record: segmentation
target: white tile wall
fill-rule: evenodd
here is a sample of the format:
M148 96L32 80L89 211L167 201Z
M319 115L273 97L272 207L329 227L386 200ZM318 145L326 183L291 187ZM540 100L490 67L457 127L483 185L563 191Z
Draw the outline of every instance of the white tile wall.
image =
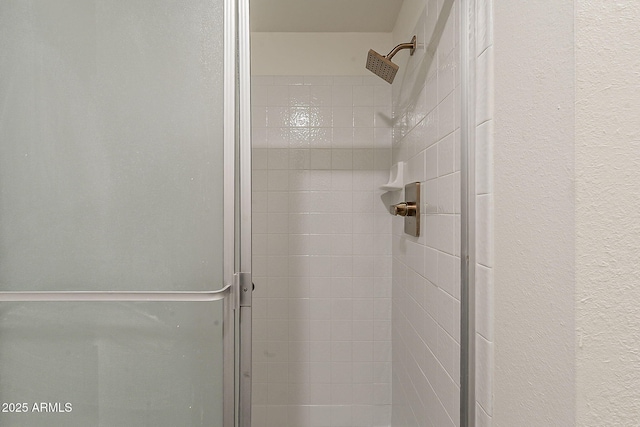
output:
M253 81L253 266L256 289L254 294L253 387L253 426L260 427L390 426L391 413L391 220L377 187L386 182L391 161L391 87L376 77L305 76L299 77L254 76Z
M393 161L406 161L409 169L407 181L423 181L423 198L426 203L424 216L424 235L417 239L404 235L400 219L393 222L393 426L415 425L439 427L458 424L459 402L459 290L460 188L459 91L460 78L457 35L461 32L457 21L459 4L456 0L448 17L442 15L449 1L441 0L425 0L424 12L417 24L415 34L422 35L426 47L435 40L435 55L429 56L430 49L419 49L393 87L394 140ZM493 350L493 98L492 0L477 0L472 17L475 21L474 48L476 60L471 64L476 80L475 112L476 116L476 259L476 368L476 422L478 426L487 427L491 425L492 406Z
M403 233L403 218L393 218L393 289L392 293L393 385L393 403L392 426L459 426L460 283L460 168L459 43L458 1L425 0L424 11L414 32L423 35L424 44L434 49L423 49L409 59L406 72L393 85L393 161L407 162L407 182L418 181L423 183L422 197L426 205L422 216L423 228L421 236L416 238Z

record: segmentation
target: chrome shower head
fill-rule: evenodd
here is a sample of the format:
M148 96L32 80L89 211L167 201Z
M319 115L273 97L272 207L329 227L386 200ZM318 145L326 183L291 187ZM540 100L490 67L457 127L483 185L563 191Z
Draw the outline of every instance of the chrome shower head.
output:
M405 43L397 45L387 56L383 56L371 49L369 50L367 58L366 68L386 81L391 84L392 83L399 68L397 64L393 63L390 59L399 51L405 49L410 49L410 55L413 55L416 48L416 36L414 35L410 43Z

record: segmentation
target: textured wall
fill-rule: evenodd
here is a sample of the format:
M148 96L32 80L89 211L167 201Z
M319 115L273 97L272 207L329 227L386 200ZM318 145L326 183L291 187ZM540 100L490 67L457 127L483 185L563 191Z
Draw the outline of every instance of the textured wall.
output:
M638 425L640 414L640 285L640 75L640 57L637 50L640 45L640 1L576 1L576 252L577 281L576 309L578 333L577 340L577 426L625 426Z
M554 0L541 0L534 2L519 2L516 8L512 2L494 2L495 96L495 290L495 376L494 425L499 427L554 426L575 426L575 339L574 306L575 297L574 244L574 96L573 3Z

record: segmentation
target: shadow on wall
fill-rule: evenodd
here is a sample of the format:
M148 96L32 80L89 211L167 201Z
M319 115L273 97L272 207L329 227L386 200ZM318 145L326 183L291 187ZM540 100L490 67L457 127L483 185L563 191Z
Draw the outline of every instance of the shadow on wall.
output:
M396 99L404 99L408 101L401 106L397 106L394 98L394 107L400 107L395 118L385 118L394 126L400 125L399 120L406 120L409 116L408 112L415 110L418 105L423 86L436 77L436 73L432 72L433 65L437 50L439 45L454 4L454 0L445 0L428 43L420 43L419 38L417 50L424 46L424 53L417 66L413 67L406 67L399 88L398 94ZM404 85L404 81L410 81L414 83L408 87Z

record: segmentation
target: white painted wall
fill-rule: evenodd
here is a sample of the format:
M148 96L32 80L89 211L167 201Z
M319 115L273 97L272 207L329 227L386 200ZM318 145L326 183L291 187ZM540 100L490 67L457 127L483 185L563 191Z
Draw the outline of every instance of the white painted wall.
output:
M495 314L495 381L494 426L582 425L637 425L640 406L637 386L640 382L640 309L640 270L637 265L640 252L640 83L637 47L640 43L640 3L575 1L575 5L548 0L521 4L517 10L504 4L495 4L495 245L496 249Z
M574 3L554 0L540 0L533 2L494 2L495 94L495 328L494 425L499 427L554 426L575 426L575 326L574 299L575 295L574 106L574 58L573 39Z
M590 2L576 1L576 272L577 372L577 426L623 426L638 425L640 414L640 170L640 58L637 53L640 42L640 1Z
M385 56L393 48L392 41L392 33L274 33L253 32L251 36L252 49L251 53L252 69L252 75L285 75L316 76L320 75L333 76L364 76L373 75L365 67L368 49L373 49Z
M475 380L476 404L475 413L476 427L488 427L492 425L493 401L494 345L494 300L493 296L494 276L494 224L493 149L494 101L493 68L494 70L493 23L492 0L477 1L470 20L475 22L475 34L471 37L470 50L470 64L471 76L475 75L475 192L476 196L475 213L475 319L476 323L475 350L476 375Z
M393 39L396 45L397 44L411 41L412 32L416 27L416 25L426 5L425 0L405 0L400 10L395 24L393 30ZM424 40L419 40L418 43L424 43Z

